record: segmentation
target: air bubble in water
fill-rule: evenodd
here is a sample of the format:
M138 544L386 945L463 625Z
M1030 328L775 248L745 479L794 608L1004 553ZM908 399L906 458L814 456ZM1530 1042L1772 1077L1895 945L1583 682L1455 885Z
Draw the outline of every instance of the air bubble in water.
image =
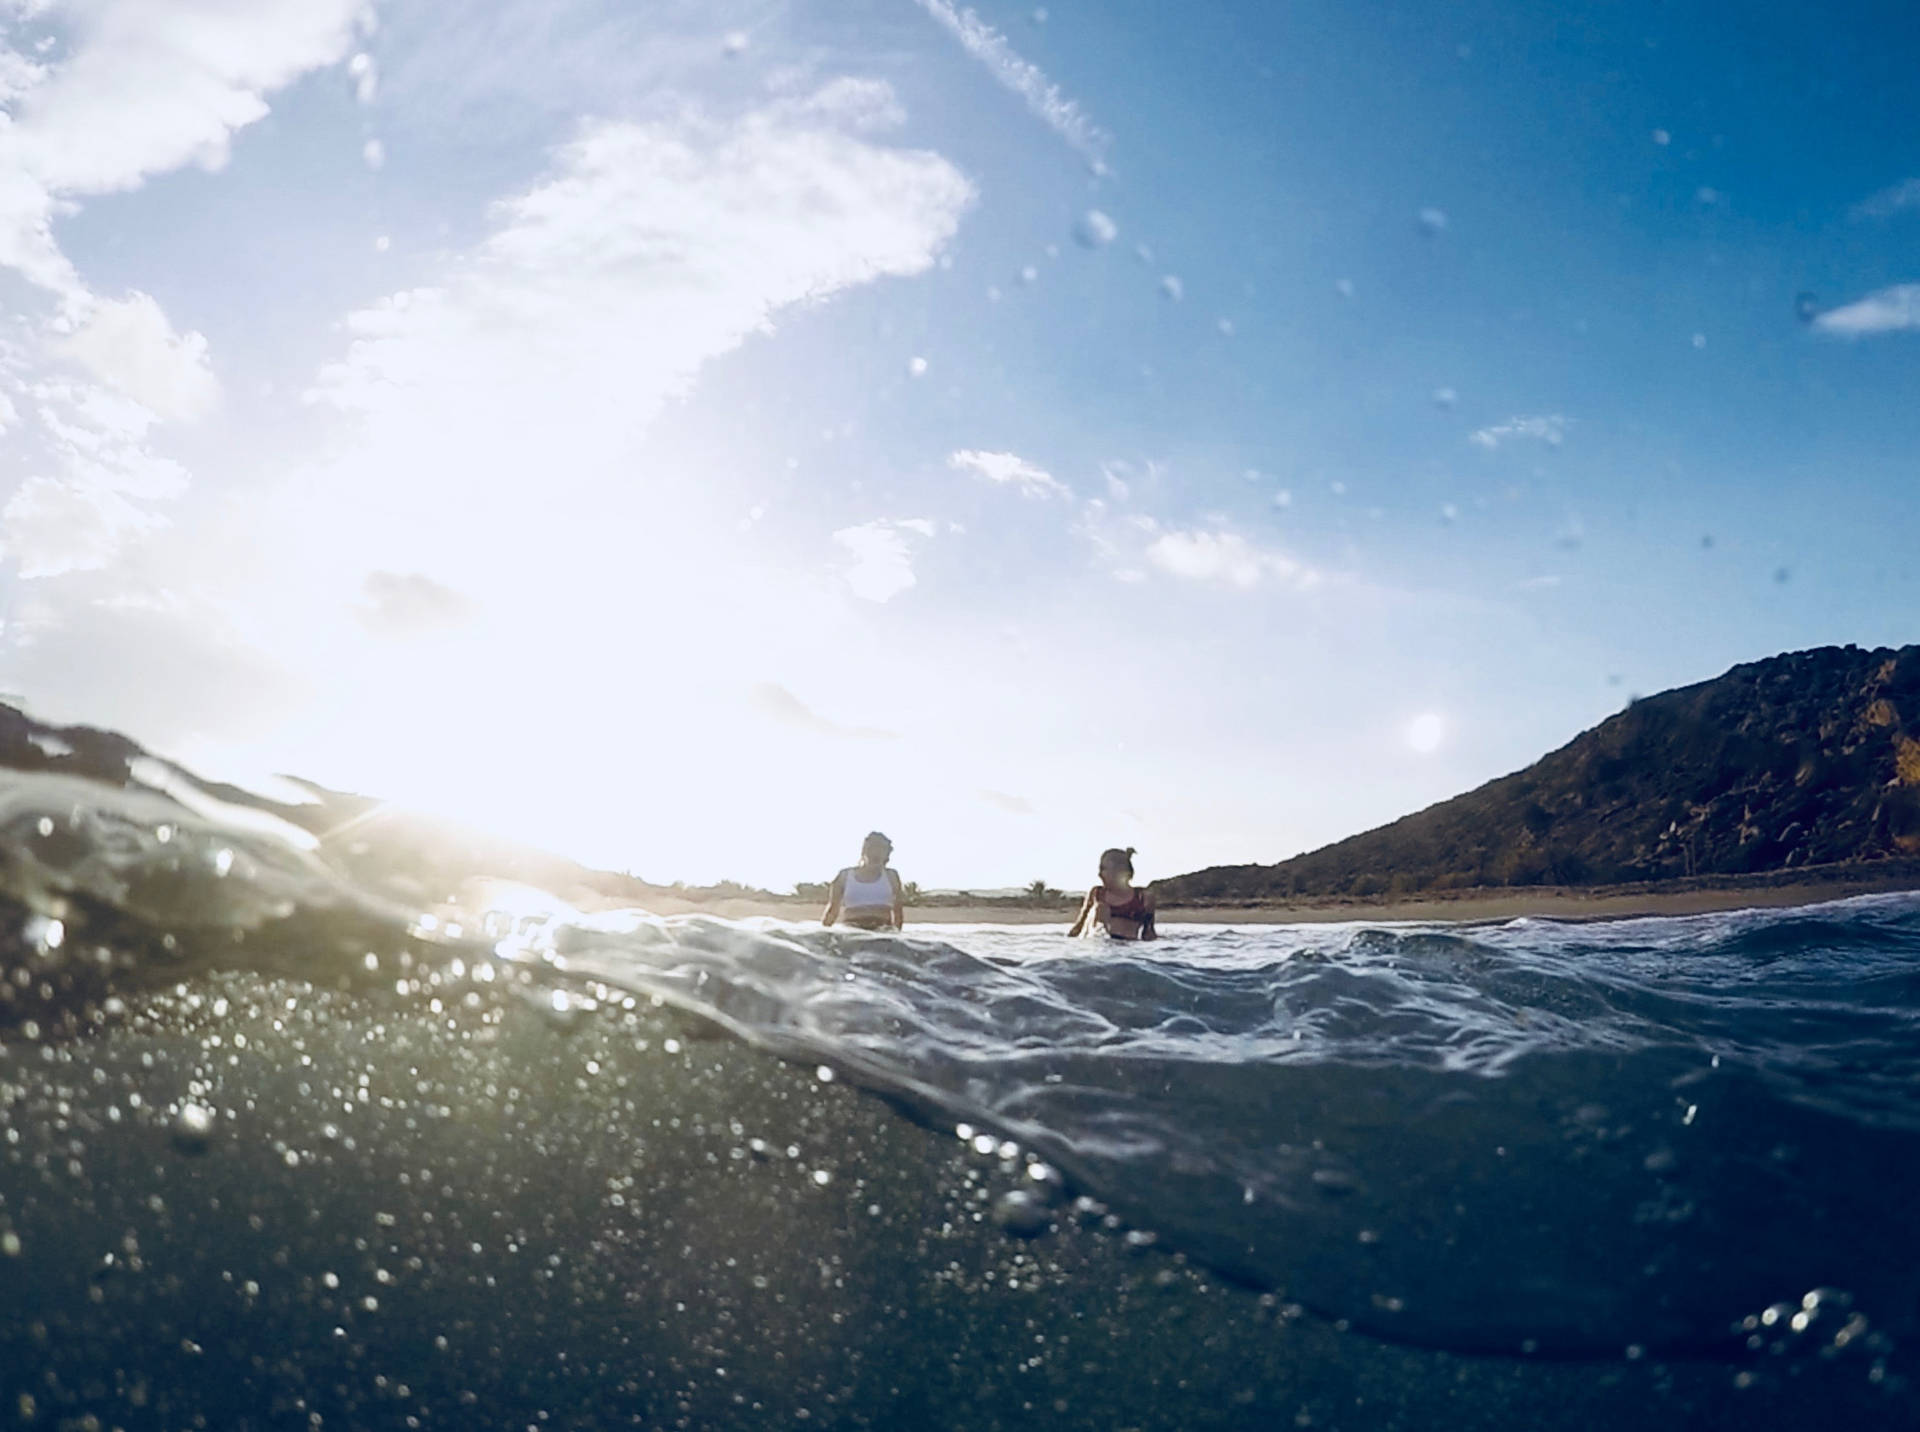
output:
M217 1117L211 1108L197 1103L184 1103L173 1120L171 1136L175 1148L184 1154L197 1155L205 1153L210 1146L215 1130Z
M1037 1237L1050 1230L1052 1223L1051 1215L1044 1200L1030 1190L1015 1189L1002 1195L994 1204L993 1215L996 1223L1010 1235L1025 1238Z

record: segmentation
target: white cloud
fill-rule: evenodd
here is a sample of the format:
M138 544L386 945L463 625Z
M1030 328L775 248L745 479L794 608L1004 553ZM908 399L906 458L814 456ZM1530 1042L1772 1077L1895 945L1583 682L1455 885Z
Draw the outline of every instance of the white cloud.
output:
M165 525L154 505L176 499L187 487L187 473L178 463L150 451L146 440L155 419L149 408L103 386L61 379L23 383L18 391L32 413L31 472L0 511L0 554L19 562L19 575L30 580L108 566L127 541Z
M434 285L399 293L348 318L354 341L344 360L323 371L315 393L340 407L435 423L435 412L471 425L473 390L499 392L512 408L539 406L601 431L617 413L621 433L650 416L662 401L682 390L701 364L768 326L778 311L888 276L910 276L927 270L975 196L970 181L935 153L879 147L841 127L863 128L891 98L866 84L834 85L724 125L689 114L668 123L592 122L557 152L552 174L528 192L496 205L496 232Z
M52 313L26 313L5 337L0 414L27 474L0 512L0 544L26 577L51 577L110 565L128 540L166 525L151 504L177 498L186 488L186 471L148 446L155 422L203 417L218 401L219 390L201 334L177 332L153 297L137 290L118 300L96 297L58 244L54 223L88 197L136 189L149 177L193 163L212 170L224 164L233 133L267 114L266 94L343 55L365 0L167 0L50 0L22 5L9 6L19 20L61 26L57 58L43 62L10 47L24 41L24 23L0 42L0 269L12 269L42 291ZM75 381L76 365L97 381ZM20 422L20 399L32 420Z
M832 539L852 557L853 563L841 574L856 597L882 604L916 585L908 534L922 536L931 535L931 524L922 519L891 521L883 519L836 531Z
M1006 813L1018 815L1031 815L1034 810L1032 802L1023 797L984 787L978 791L980 798L988 804Z
M267 114L266 95L307 71L342 59L366 0L167 0L99 0L88 5L71 0L34 9L57 16L69 26L67 58L50 65L32 65L14 53L0 86L12 90L12 121L0 134L0 262L64 297L80 291L80 280L54 239L52 226L63 199L135 189L149 176L193 163L212 170L225 164L233 134Z
M948 464L952 470L972 473L979 478L999 484L1012 486L1028 498L1071 497L1069 489L1043 469L1013 453L978 450L958 450L949 457Z
M1853 213L1855 218L1886 218L1909 210L1920 210L1920 177L1906 179L1878 192L1854 206Z
M209 365L206 340L198 333L176 334L156 300L137 290L121 301L94 300L90 313L71 336L53 342L54 352L77 360L101 380L163 419L190 419L204 416L219 399L219 385Z
M1563 443L1570 419L1557 415L1517 416L1501 423L1484 427L1471 434L1469 440L1477 445L1490 450L1497 448L1509 440L1519 438L1535 439L1557 447Z
M65 482L45 477L31 477L16 490L0 510L0 555L18 563L18 576L28 580L101 569L112 562L129 539L153 530L163 519L111 488Z
M1284 554L1257 547L1239 534L1225 531L1177 530L1160 534L1145 549L1146 560L1159 571L1184 580L1249 590L1270 579L1301 590L1312 586L1320 579L1316 572Z
M1813 326L1824 333L1847 338L1856 338L1903 331L1920 331L1920 284L1901 284L1879 290L1853 303L1823 312L1813 319Z
M983 64L1001 85L1024 99L1030 111L1093 165L1101 168L1108 137L1039 68L1015 53L1003 35L980 19L972 9L956 10L950 0L915 0L924 11L956 38L966 52Z

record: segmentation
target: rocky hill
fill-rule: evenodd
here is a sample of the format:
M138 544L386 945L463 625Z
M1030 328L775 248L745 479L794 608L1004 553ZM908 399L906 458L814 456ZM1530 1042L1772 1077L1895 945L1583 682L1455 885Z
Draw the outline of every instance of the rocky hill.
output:
M1155 883L1163 902L1280 900L1306 897L1398 895L1479 887L1576 886L1750 875L1920 855L1920 644L1897 649L1819 648L1737 666L1719 678L1642 699L1525 769L1390 824L1277 864L1216 867Z

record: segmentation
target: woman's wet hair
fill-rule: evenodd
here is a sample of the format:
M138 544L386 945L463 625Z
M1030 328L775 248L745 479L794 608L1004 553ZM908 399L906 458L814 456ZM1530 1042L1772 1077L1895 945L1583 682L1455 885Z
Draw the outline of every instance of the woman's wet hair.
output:
M885 834L878 831L870 831L862 841L861 849L863 854L879 849L889 853L892 849L892 842Z
M1130 878L1134 874L1133 857L1136 851L1134 847L1119 848L1115 847L1103 851L1100 860L1100 866L1104 868L1111 864L1123 867Z

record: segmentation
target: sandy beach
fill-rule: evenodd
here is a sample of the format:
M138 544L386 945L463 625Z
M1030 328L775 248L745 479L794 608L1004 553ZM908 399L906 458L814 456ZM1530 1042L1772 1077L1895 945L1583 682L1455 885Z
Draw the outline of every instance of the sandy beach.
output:
M1680 888L1606 888L1583 890L1554 887L1470 890L1457 895L1407 899L1308 901L1294 903L1161 906L1160 924L1283 924L1343 922L1486 922L1528 917L1573 920L1682 915L1749 908L1807 905L1865 894L1920 889L1920 879L1910 867L1879 874L1866 870L1842 877L1791 882L1699 883ZM1045 906L996 903L909 906L907 925L1068 925L1078 900ZM705 914L727 919L768 918L799 922L818 920L819 901L790 899L724 899L710 902L663 896L645 905L658 915Z

